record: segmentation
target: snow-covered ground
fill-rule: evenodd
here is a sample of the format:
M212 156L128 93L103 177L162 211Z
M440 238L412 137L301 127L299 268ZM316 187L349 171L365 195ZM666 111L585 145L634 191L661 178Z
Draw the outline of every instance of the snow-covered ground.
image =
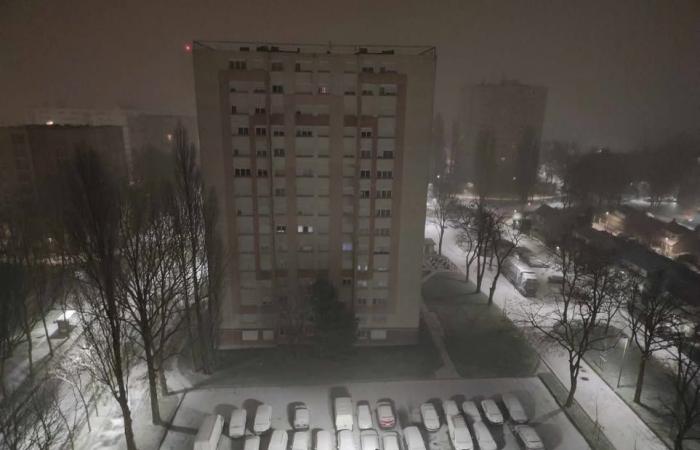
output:
M224 388L195 390L186 394L161 449L180 450L191 449L197 428L207 414L216 413L222 414L226 421L234 408L245 408L248 413L248 427L250 428L257 404L265 403L273 407L272 428L291 430L289 412L292 402L306 402L311 414L310 430L325 429L333 432L332 397L346 392L352 397L354 405L362 401L368 401L373 411L378 400L386 398L393 400L398 421L397 429L420 422L419 407L422 402L453 398L460 401L467 399L499 398L502 393L513 392L520 398L535 428L540 434L547 450L580 450L589 448L585 441L556 404L540 380L536 378L515 379L474 379L434 380L358 383L350 383L342 386L326 385L321 386ZM490 428L500 449L520 449L507 425ZM443 416L441 418L443 425L440 431L433 434L423 434L430 450L451 449ZM242 449L242 439L231 441L227 436L222 436L218 449ZM356 449L359 448L359 432L355 430ZM264 438L260 449L267 449Z

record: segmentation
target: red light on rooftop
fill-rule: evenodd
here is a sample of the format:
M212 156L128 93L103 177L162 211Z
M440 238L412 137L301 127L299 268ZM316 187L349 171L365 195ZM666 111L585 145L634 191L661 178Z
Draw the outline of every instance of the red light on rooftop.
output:
M184 46L184 51L188 53L190 53L192 50L192 44L190 43L186 43Z

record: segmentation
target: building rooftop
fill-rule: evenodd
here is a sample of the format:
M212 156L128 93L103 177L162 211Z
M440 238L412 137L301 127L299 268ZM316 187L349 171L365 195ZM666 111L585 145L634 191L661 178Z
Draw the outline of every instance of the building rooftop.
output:
M373 44L369 45L359 44L309 43L284 43L249 41L216 41L194 40L193 49L205 49L242 52L283 53L357 55L436 55L436 50L434 46L426 45L383 45Z

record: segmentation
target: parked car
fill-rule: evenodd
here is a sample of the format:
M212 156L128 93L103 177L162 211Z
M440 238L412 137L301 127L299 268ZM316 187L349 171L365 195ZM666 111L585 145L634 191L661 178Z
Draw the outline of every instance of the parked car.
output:
M502 395L502 399L508 413L512 421L518 424L523 424L527 422L528 418L522 405L518 398L513 393L507 393Z
M315 450L331 450L331 436L329 431L325 430L320 430L316 432L315 443Z
M455 450L473 450L474 446L472 438L468 428L464 419L460 414L451 416L448 420L448 434Z
M361 431L360 438L361 450L380 450L379 437L377 432L373 429L366 429Z
M357 415L358 427L360 430L364 430L371 429L373 426L372 419L372 415L368 403L360 403L357 407Z
M513 429L515 434L522 443L524 447L528 450L544 450L544 446L542 441L536 431L531 426L525 425L516 425Z
M427 430L432 432L437 431L440 427L440 422L439 417L436 411L434 406L430 403L423 403L420 407L421 416L422 418L423 424Z
M396 426L396 421L392 405L389 401L385 401L378 402L376 410L377 414L377 418L379 427L383 429L390 429Z
M459 414L459 410L455 401L451 400L447 399L449 400L444 400L442 403L443 411L445 415L446 419L448 417L454 416Z
M296 430L306 430L309 428L310 416L309 410L305 404L302 403L295 405L294 410L293 428Z
M272 407L266 404L260 404L257 408L254 420L253 432L258 435L266 432L270 429L271 425L271 421Z
M222 415L214 414L205 417L199 428L194 440L193 449L196 450L216 450L218 445L222 430L224 421Z
M485 416L488 421L493 424L503 424L504 420L502 413L496 402L492 399L486 399L481 402L481 406Z
M291 450L309 450L309 431L297 431L294 432Z
M403 433L405 445L405 450L426 450L425 444L422 436L419 430L416 426L411 426L404 428Z
M391 431L393 432L388 432L383 434L382 438L383 450L401 450L399 436L397 432Z
M247 410L240 408L242 409L235 409L231 414L229 422L229 429L228 433L229 437L236 439L245 436L245 431L247 415Z
M286 450L288 441L288 435L286 430L275 429L272 432L268 446L268 450Z
M497 450L497 445L486 425L481 421L479 422L474 422L472 425L474 436L476 440L480 450Z
M250 435L252 436L249 436L245 439L244 448L243 450L259 450L260 444L260 437L255 435Z
M482 421L481 413L479 411L478 407L474 401L464 401L462 404L462 410L468 419L472 422L478 422Z
M344 430L353 430L353 419L352 400L348 397L339 397L334 399L335 426L337 431Z
M355 450L353 435L351 430L344 429L337 432L337 450Z

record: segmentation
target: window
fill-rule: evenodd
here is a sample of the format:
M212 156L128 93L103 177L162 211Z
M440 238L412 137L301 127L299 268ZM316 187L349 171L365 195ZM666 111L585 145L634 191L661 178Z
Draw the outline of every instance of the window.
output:
M373 91L369 89L363 89L362 91L362 95L365 96L371 96L373 95Z
M319 86L318 91L318 93L324 95L329 93L329 90L327 86Z
M237 109L236 105L232 105L231 108L231 114L233 115L237 114Z
M266 158L267 156L267 151L265 150L257 150L256 154L258 158Z
M246 70L247 68L247 62L244 60L236 60L230 62L229 66L231 70Z
M361 133L361 137L364 138L371 138L372 136L372 131L370 130L362 130Z
M234 171L234 176L237 177L249 177L251 176L251 172L250 168L236 168Z
M350 242L346 242L342 243L342 251L344 252L348 252L352 251L352 243Z
M370 150L361 150L360 153L360 158L363 159L371 159L371 154L372 154Z
M386 299L377 298L373 298L372 300L372 304L375 305L386 305Z
M392 179L393 177L392 171L377 171L377 178L384 179Z
M275 93L282 94L284 91L284 89L283 85L273 85L272 88L272 92Z
M299 137L312 137L313 135L312 131L308 129L298 129L296 132L296 136Z
M276 232L279 233L286 233L286 229L287 229L286 225L277 225L276 228Z
M313 228L312 226L304 225L298 225L298 233L304 234L308 234L313 233Z
M297 63L299 62L295 63L295 71L297 72L301 72L302 68L301 67L301 63Z
M388 228L379 228L375 229L375 234L381 236L389 236L390 234L390 229Z
M382 158L385 159L393 159L393 151L385 151L387 150L383 151Z
M238 130L238 135L241 136L248 136L249 134L249 129L246 127L239 127Z
M277 157L284 157L285 155L285 149L283 148L275 148L273 151L274 156Z
M266 108L264 107L256 107L255 110L255 114L265 114L266 112Z
M234 148L233 151L233 155L235 156L239 156L240 152L240 150L236 148Z
M391 210L389 209L377 209L376 212L376 217L390 217L391 215Z
M258 169L257 172L257 176L260 177L268 177L268 173L267 169Z
M360 193L360 198L365 199L369 198L370 196L370 191L368 190L361 190Z
M276 127L274 128L273 129L273 136L277 136L278 137L286 135L283 128Z
M374 67L370 66L365 66L361 69L363 73L374 73Z
M358 330L357 335L359 340L360 339L369 339L370 335L370 331L368 330ZM366 300L365 299L365 303L362 304L366 304Z
M381 190L376 192L376 197L379 199L391 199L391 190Z
M357 304L360 305L366 305L367 303L367 299L365 298L358 298L357 300Z
M284 66L282 62L272 62L271 65L271 71L282 71L284 70Z
M371 171L369 170L361 170L360 173L360 178L370 178L371 176Z
M355 89L353 88L346 88L344 92L344 95L349 95L347 96L354 95L355 95Z
M267 129L264 127L256 127L255 132L256 132L256 136L266 136L267 134Z
M345 286L352 286L352 279L350 278L343 278L342 281L342 285Z
M278 197L282 197L286 195L286 191L285 188L275 188L274 194Z

